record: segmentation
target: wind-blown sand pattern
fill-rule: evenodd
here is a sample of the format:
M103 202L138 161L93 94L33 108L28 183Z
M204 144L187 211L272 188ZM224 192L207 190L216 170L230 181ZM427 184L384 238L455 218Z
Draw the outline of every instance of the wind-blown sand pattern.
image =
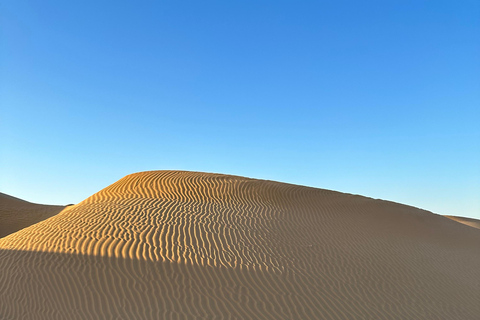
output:
M44 205L31 203L5 194L0 193L0 238L41 221L57 214L65 208L65 206Z
M314 188L226 175L175 171L153 171L129 175L76 205L68 207L55 216L0 239L0 319L221 319L225 318L248 319L480 319L480 231L426 211L396 203Z

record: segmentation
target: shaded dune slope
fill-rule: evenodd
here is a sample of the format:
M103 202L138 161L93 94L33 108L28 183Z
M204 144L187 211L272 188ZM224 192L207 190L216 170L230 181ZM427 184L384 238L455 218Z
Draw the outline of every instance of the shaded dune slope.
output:
M480 229L480 220L470 218L454 216L444 216L446 217L453 220L458 222L475 228Z
M147 319L167 318L312 319L477 319L480 311L480 231L423 210L395 203L319 189L225 175L175 171L153 171L129 175L80 203L67 208L58 215L0 239L0 319L73 319L96 318Z
M32 203L4 194L0 192L0 238L4 237L9 234L13 233L57 214L65 208L65 206L45 205Z

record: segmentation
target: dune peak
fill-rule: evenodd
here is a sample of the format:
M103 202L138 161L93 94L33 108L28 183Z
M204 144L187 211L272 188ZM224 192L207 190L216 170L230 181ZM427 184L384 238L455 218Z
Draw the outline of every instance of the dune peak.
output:
M70 318L84 318L87 313L80 305L100 313L110 310L116 316L151 318L178 316L182 318L209 317L222 314L226 317L279 319L300 318L317 318L472 319L479 314L480 282L479 230L468 227L427 211L396 203L320 189L264 180L209 173L182 171L149 171L128 175L76 205L67 207L54 216L0 239L0 288L11 288L10 294L0 293L0 301L8 301L11 314L25 314L16 301L39 290L60 301L62 306L50 299L52 308L35 309L47 319L55 314ZM95 295L102 304L87 306L86 294ZM70 291L64 291L65 285L55 286L59 276L67 282ZM134 283L143 289L130 291L128 283ZM115 309L120 300L129 307L122 310ZM35 268L32 261L44 261L41 268ZM60 276L51 270L55 265L61 268Z

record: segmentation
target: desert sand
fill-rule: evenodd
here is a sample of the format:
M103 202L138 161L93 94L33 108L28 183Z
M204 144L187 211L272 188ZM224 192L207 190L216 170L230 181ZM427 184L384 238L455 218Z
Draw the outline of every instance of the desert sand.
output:
M5 194L0 193L0 238L41 221L53 216L57 214L65 208L65 206L44 205L31 203Z
M458 222L475 228L480 229L480 220L470 218L454 216L444 216L446 217L453 220Z
M480 319L480 230L411 206L332 191L283 183L217 174L176 171L152 171L129 175L79 203L65 208L58 214L0 239L0 319L306 319Z

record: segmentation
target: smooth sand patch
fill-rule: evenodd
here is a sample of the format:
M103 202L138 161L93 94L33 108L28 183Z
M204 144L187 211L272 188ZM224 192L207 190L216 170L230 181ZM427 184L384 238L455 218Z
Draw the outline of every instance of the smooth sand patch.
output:
M446 217L453 220L458 222L475 228L480 229L480 220L470 218L454 216L444 216Z
M32 203L4 194L0 192L0 238L4 237L10 234L53 216L64 210L65 206L46 205Z
M432 213L405 205L348 194L276 182L215 174L175 171L153 171L129 175L78 204L49 219L28 227L0 240L0 319L83 319L87 318L160 319L229 318L250 319L478 319L480 305L480 231Z

